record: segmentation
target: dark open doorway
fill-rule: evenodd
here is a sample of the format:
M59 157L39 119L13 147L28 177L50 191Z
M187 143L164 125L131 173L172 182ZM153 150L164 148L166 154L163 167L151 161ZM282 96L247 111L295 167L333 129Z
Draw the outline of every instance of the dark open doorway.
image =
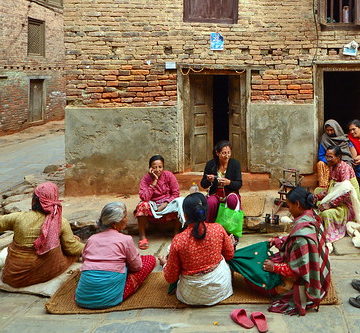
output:
M221 140L229 140L229 77L226 75L214 75L213 84L213 139L215 144Z
M348 122L354 119L358 119L360 116L360 71L331 71L329 72L324 72L324 121L331 119L337 120L347 134L347 126Z

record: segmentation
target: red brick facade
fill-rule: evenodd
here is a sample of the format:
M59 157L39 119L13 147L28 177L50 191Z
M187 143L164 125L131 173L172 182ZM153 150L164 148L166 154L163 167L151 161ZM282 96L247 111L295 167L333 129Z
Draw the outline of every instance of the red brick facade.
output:
M229 66L240 68L258 68L251 71L250 94L251 102L313 103L314 97L313 66L315 62L351 62L357 58L343 56L341 50L344 44L360 36L359 30L339 29L327 30L320 22L320 8L317 1L309 0L298 2L291 0L280 1L256 0L239 0L238 18L236 24L183 22L183 0L144 1L140 0L109 3L104 0L68 0L64 7L67 56L67 64L69 68L67 94L70 105L79 106L117 106L170 105L176 103L176 82L175 71L166 72L163 65L167 61L177 62L177 67L197 66L198 71L202 68L215 69L223 69ZM225 39L224 51L210 51L209 46L209 34L216 31L221 33Z
M1 50L0 59L0 135L12 133L33 125L53 120L63 119L66 102L64 68L64 45L63 12L62 8L48 5L40 0L36 1L20 0L10 3L3 0L0 4L0 11L3 16L0 37ZM45 22L45 55L28 55L28 22L29 18ZM29 113L30 105L30 80L43 80L43 99L41 120L31 121Z

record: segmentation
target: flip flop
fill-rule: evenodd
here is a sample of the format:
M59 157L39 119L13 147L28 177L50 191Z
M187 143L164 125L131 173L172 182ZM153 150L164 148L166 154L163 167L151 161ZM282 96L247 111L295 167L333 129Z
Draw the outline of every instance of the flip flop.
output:
M349 303L353 306L359 308L360 308L360 296L356 296L358 297L350 297L349 299Z
M268 330L268 326L267 321L265 315L261 312L252 312L250 316L251 319L256 326L259 332L262 333L267 332Z
M139 249L144 250L148 249L149 247L149 243L147 239L145 238L143 239L138 241L138 245Z
M245 309L236 309L231 312L230 316L233 321L243 327L248 329L254 327L254 323L247 317L247 314Z

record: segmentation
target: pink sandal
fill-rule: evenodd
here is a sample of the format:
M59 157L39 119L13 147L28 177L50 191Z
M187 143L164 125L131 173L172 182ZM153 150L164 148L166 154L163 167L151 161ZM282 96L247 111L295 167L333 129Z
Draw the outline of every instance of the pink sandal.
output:
M231 312L230 316L233 321L243 327L248 329L254 327L254 323L248 317L245 309L236 309Z
M149 243L147 239L145 238L143 239L142 239L138 241L138 245L139 249L144 250L148 249L149 247Z
M265 315L261 312L252 312L250 316L251 320L253 321L257 328L260 333L264 333L268 331L268 326L267 321Z

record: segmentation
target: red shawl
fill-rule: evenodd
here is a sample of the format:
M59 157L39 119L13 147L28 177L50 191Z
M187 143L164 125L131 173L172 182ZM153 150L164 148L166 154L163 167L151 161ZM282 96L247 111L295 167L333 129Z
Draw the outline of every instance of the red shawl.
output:
M353 137L352 133L351 135L350 133L348 136L349 139L353 144L355 148L358 155L360 154L360 140L357 138Z
M58 198L58 189L57 185L51 182L46 182L37 186L34 192L39 199L41 206L45 212L46 216L45 220L41 227L40 235L34 242L34 246L38 255L41 255L59 246L60 246L60 239L59 239L61 227L62 217L62 208L61 203Z

